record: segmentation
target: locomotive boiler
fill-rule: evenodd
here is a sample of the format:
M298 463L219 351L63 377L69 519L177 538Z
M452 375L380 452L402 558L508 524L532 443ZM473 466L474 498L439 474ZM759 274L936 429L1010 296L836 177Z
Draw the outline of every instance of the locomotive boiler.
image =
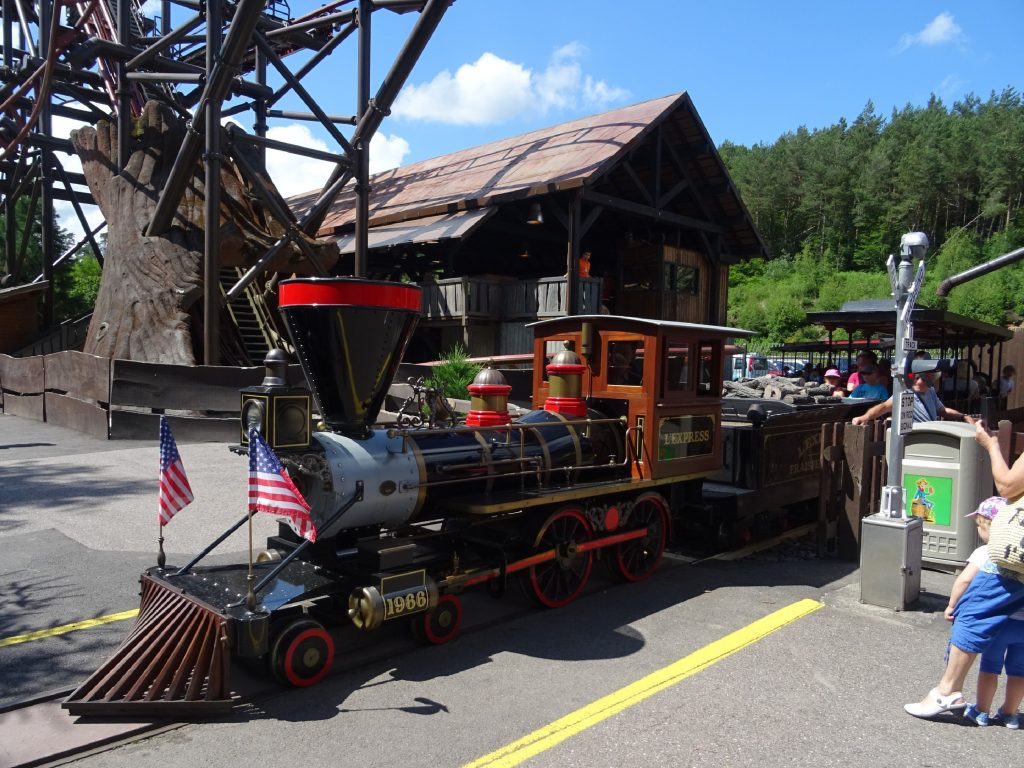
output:
M142 603L136 628L114 656L63 704L74 714L221 709L232 705L229 673L232 660L262 663L283 683L303 687L322 680L336 655L332 633L347 625L369 632L390 621L405 620L420 640L440 644L455 638L462 620L461 592L479 585L497 597L516 581L544 608L566 606L582 592L598 559L623 581L645 580L658 567L676 517L699 499L701 479L720 468L722 352L725 340L748 333L735 328L609 316L573 316L535 322L533 409L513 421L506 406L510 388L498 372L486 367L468 388L472 406L463 424L375 424L420 311L420 289L409 285L342 278L282 281L279 304L310 390L287 386L284 353L272 353L263 385L242 390L240 452L245 452L248 429L256 428L277 453L309 504L317 535L315 544L300 538L283 523L252 565L206 566L200 562L233 528L185 566L151 568L142 575Z

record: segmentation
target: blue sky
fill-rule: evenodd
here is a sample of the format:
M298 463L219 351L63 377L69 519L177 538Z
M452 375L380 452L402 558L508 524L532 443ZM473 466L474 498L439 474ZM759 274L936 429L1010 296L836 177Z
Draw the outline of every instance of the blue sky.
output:
M373 149L377 166L404 164L585 115L681 91L688 91L715 142L770 143L789 130L826 127L845 117L852 121L870 99L883 117L905 104L923 105L934 92L948 104L971 92L984 97L1007 86L1024 88L1024 60L1017 37L1024 28L1024 2L1013 0L962 2L826 2L737 2L697 3L680 0L637 0L631 3L587 0L457 0L450 8L407 83L407 90L381 128L381 143ZM350 113L354 110L355 49L349 40L330 61L330 71L316 73L309 81L312 92L334 112ZM379 12L374 15L374 83L379 82L415 18ZM293 0L293 16L304 7Z
M812 130L855 118L870 99L883 117L906 104L923 105L934 92L948 105L970 92L983 98L1008 86L1024 90L1024 57L1018 37L1024 28L1024 0L927 1L729 0L696 3L685 0L457 0L447 12L371 148L371 170L378 171L667 94L688 91L714 142L769 143L803 125ZM329 114L351 114L355 111L356 48L354 35L304 82ZM374 92L411 28L416 16L379 11L373 15ZM270 152L269 171L286 195L318 187L329 171L323 164ZM338 152L325 132L314 124L272 121L271 136ZM295 18L324 4L319 0L290 0ZM306 110L294 97L280 107ZM251 114L236 119L251 131ZM294 70L302 63L298 55L288 62Z

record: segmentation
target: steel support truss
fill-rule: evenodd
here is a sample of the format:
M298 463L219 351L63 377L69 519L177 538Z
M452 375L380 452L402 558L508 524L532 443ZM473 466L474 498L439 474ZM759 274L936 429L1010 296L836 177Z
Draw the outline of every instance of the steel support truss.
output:
M368 147L452 0L336 0L294 19L285 0L160 0L158 14L146 14L140 0L2 0L2 61L0 67L0 210L5 216L3 269L8 285L50 279L54 267L88 245L102 259L97 237L103 227L89 226L83 206L94 204L81 173L66 171L64 158L74 153L70 140L53 136L54 116L89 125L100 119L116 120L119 136L129 136L132 122L149 99L159 101L189 122L185 141L160 195L146 234L157 238L167 231L197 162L202 158L207 179L217 179L222 162L233 161L265 208L283 226L284 233L227 293L233 299L291 242L299 246L318 272L325 273L305 238L315 235L344 185L354 183L357 196L356 247L353 275L366 275L369 189ZM267 148L332 162L335 169L326 183L298 213L265 181L264 154ZM328 115L303 80L352 37L357 41L357 108L352 116ZM373 96L370 69L372 15L377 11L419 14L403 45ZM208 226L205 234L204 343L207 365L219 359L219 228ZM318 123L336 144L332 151L322 152L266 138L269 119L302 120ZM69 200L85 234L78 243L57 253L53 206L55 200ZM26 252L34 238L42 243L42 274L25 274ZM221 142L220 119L246 113L254 117L252 134L233 125ZM207 185L204 221L219 221L219 185ZM279 110L278 103L292 93L309 111ZM119 142L119 167L128 165L129 142ZM45 319L52 325L52 280Z

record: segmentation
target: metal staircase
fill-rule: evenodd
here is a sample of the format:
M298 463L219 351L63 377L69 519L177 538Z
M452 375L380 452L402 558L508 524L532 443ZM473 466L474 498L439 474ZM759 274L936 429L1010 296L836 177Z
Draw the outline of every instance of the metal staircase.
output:
M290 346L277 329L270 309L257 283L250 283L238 297L232 300L227 299L227 292L239 279L244 272L242 268L221 268L219 281L226 308L237 329L243 347L251 365L261 365L270 349L280 348L290 352Z

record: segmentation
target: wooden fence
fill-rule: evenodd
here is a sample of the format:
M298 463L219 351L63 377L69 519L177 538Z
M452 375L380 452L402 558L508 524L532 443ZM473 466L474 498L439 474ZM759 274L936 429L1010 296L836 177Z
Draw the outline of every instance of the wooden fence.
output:
M5 413L46 422L103 438L118 439L153 439L157 435L159 415L167 415L177 439L204 441L229 441L239 437L240 388L261 384L264 376L264 367L181 366L108 359L71 351L22 359L0 354L0 409ZM305 386L300 366L289 366L289 383Z
M821 493L819 503L818 554L835 556L847 560L859 560L861 529L861 519L878 511L882 487L885 482L885 420L875 420L859 426L842 421L822 424L821 445Z
M886 484L886 449L885 436L887 421L877 420L857 427L850 423L827 423L822 426L821 453L821 494L819 504L818 546L819 554L830 555L849 560L859 560L862 518L879 512L882 487ZM1000 447L1008 465L1012 465L1024 451L1024 407L999 412L996 427Z

